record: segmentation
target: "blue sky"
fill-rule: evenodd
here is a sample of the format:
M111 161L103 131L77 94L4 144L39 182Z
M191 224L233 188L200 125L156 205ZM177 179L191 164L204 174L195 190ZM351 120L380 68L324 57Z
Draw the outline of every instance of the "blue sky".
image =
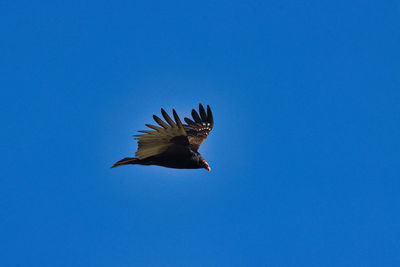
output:
M400 266L400 123L400 63L399 1L285 1L84 1L2 1L0 11L1 132L0 225L2 266ZM137 146L132 136L164 108L177 110L181 117L187 116L198 103L209 104L215 114L215 128L200 150L213 170L178 170L155 167L131 166L109 169L114 162L126 156L133 156Z

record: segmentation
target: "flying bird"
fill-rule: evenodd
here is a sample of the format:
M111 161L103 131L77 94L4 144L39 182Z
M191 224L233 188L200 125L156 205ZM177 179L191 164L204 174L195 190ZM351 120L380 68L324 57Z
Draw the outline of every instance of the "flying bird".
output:
M191 113L193 120L185 117L184 120L187 124L182 124L181 120L173 108L173 121L163 108L161 113L166 122L165 122L157 116L153 114L153 118L159 126L145 124L152 130L147 130L137 131L143 134L135 135L135 139L138 140L138 148L134 158L128 157L122 159L114 164L112 168L124 165L134 164L143 165L156 165L170 168L185 169L196 169L203 168L210 171L209 165L198 151L199 147L208 136L213 127L214 122L212 111L207 104L207 112L204 108L203 105L199 104L199 114L194 108Z

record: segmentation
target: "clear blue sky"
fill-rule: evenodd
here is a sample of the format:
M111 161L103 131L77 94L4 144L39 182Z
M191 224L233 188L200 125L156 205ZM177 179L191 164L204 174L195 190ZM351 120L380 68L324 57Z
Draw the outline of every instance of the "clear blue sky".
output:
M400 22L400 5L398 1L115 1L92 1L2 1L0 8L1 157L0 208L1 266L327 266L400 266ZM210 173L204 170L178 170L155 167L131 166L109 169L114 162L126 156L134 156L136 144L132 136L164 108L176 108L181 117L186 116L200 103L212 105L215 118L215 128L200 150L213 169Z

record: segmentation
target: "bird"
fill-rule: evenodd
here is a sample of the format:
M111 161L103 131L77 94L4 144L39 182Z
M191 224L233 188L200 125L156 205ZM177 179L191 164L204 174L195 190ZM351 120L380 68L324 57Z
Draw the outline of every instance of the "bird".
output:
M134 136L138 143L138 148L134 157L127 157L120 160L114 164L111 168L127 165L153 165L178 169L199 169L203 168L209 171L211 170L210 166L198 151L200 146L208 136L212 129L214 124L213 114L209 105L207 105L207 112L204 108L202 104L199 104L199 113L193 108L191 114L193 119L184 118L185 124L182 123L174 108L173 113L174 121L162 107L161 112L165 122L157 116L153 114L153 119L159 126L148 124L144 124L152 130L139 130L140 134Z

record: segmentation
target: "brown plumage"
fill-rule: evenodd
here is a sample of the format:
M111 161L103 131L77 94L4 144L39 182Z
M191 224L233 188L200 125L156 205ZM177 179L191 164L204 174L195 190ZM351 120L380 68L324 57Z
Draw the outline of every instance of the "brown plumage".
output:
M129 164L150 165L155 165L172 168L185 169L192 169L203 168L210 170L209 165L198 152L199 147L208 136L213 127L214 122L212 113L210 107L207 105L207 112L200 103L199 106L199 115L196 110L192 109L192 114L193 120L188 118L184 118L186 125L183 125L175 110L173 110L173 114L174 120L166 113L164 109L161 109L161 113L166 122L155 115L152 117L159 126L147 124L145 125L153 130L143 130L138 132L144 133L135 136L138 141L138 148L135 158L125 158L115 163L112 167L116 167Z

